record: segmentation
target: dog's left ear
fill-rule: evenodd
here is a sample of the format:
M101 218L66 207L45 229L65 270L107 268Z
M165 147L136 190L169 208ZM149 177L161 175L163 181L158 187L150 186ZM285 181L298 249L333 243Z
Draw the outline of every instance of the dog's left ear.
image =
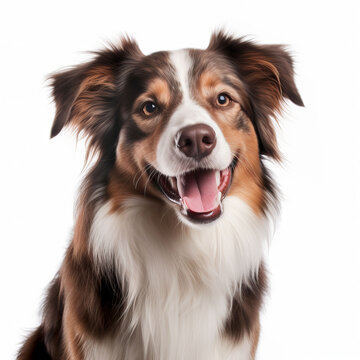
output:
M267 155L276 159L281 159L278 151L273 121L277 112L280 112L282 103L285 98L300 106L304 106L303 102L295 84L294 77L293 61L291 57L282 45L259 45L241 38L235 38L222 32L214 33L207 50L220 52L228 58L237 72L239 77L244 83L251 107L247 111L253 123L258 136L260 154Z
M124 38L119 46L112 46L96 53L95 58L91 61L77 66L71 69L60 72L50 76L52 90L52 94L56 104L56 113L51 132L51 138L57 135L64 127L68 126L72 127L77 135L83 135L87 137L88 141L88 151L101 149L106 146L113 136L117 136L114 126L120 130L121 125L120 120L116 118L119 101L119 96L116 90L116 81L121 72L125 72L123 64L127 61L136 59L142 56L142 54L136 43L132 40Z

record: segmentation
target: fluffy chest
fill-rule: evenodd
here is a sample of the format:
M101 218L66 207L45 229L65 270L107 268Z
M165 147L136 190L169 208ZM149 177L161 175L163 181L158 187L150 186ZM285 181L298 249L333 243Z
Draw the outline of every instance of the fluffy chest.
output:
M126 319L126 329L122 328L117 336L89 345L88 359L99 357L111 360L126 358L137 359L217 359L232 358L231 354L250 353L244 348L249 348L247 338L241 344L229 345L222 337L224 323L229 312L231 298L237 288L256 274L262 259L264 239L267 233L267 223L265 219L257 217L246 204L236 197L227 197L224 215L214 224L198 229L179 224L166 208L148 201L135 198L128 201L125 208L121 213L111 212L109 204L105 204L98 210L91 232L91 245L97 266L105 267L109 264L116 266L119 278L127 285L126 307L122 318Z
M146 356L143 351L142 343L136 338L124 348L121 337L114 337L114 338L101 341L87 341L85 360L96 360L100 359L109 360L156 360L167 359L182 360L186 359L193 360L253 360L251 340L249 337L245 337L238 343L233 343L223 338L218 338L215 342L207 344L206 348L201 350L197 345L194 350L191 343L179 343L175 350L168 347L170 355L165 355L153 346L147 350Z

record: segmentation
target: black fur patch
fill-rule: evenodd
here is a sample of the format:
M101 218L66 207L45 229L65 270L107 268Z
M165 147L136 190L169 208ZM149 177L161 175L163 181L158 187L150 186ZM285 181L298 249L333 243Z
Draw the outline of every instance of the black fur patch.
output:
M259 313L267 286L266 275L264 264L259 269L257 278L250 284L243 284L233 298L230 311L229 316L225 324L225 334L235 341L239 341L245 334L249 335L253 329L253 326L258 322Z
M132 119L128 121L124 127L123 132L124 130L126 142L131 145L136 142L140 141L144 139L148 136L150 135L150 133L146 133L139 128L135 122Z

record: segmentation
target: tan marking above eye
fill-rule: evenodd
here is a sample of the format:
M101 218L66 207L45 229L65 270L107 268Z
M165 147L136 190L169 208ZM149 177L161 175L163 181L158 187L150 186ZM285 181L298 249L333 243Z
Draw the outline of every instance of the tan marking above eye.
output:
M213 88L218 84L221 82L219 76L215 73L213 73L209 71L205 71L205 72L201 74L200 79L200 86L203 88Z
M169 86L167 82L163 79L159 78L155 78L149 82L148 86L145 92L140 95L136 100L134 104L134 109L138 109L135 111L139 111L141 108L141 112L148 117L151 113L147 114L144 110L145 104L152 102L159 108L159 104L163 108L169 106L171 99L171 95Z
M149 87L149 91L154 94L154 95L158 100L161 103L166 104L166 105L170 103L171 97L169 86L169 85L165 80L158 78L157 78L150 83Z
M228 107L230 108L235 103L241 104L241 99L240 95L236 89L232 86L223 81L224 74L218 74L216 71L207 70L201 74L197 85L199 93L212 106L218 109L224 109ZM240 81L230 74L228 74L225 76L235 84ZM219 101L219 96L224 94L224 102Z

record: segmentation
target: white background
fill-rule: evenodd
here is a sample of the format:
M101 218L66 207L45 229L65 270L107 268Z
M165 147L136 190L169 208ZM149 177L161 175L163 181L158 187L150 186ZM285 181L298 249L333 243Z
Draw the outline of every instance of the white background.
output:
M306 106L305 110L291 104L281 120L280 143L285 159L283 165L273 167L283 193L282 215L270 251L271 288L262 317L263 326L258 355L259 360L335 360L360 359L360 189L360 69L360 6L358 1L281 1L277 0L251 1L188 1L176 2L151 0L142 3L134 1L42 1L15 1L2 4L0 10L0 154L1 160L0 213L0 359L12 359L26 331L39 324L39 308L44 290L58 268L71 234L73 204L81 173L84 150L83 143L76 144L70 133L64 133L50 141L49 134L55 110L45 80L47 75L57 69L83 61L91 56L84 51L99 49L107 40L116 41L121 34L128 33L137 39L144 53L187 47L206 47L212 30L222 26L238 35L247 35L259 42L289 44L296 61L297 84Z

